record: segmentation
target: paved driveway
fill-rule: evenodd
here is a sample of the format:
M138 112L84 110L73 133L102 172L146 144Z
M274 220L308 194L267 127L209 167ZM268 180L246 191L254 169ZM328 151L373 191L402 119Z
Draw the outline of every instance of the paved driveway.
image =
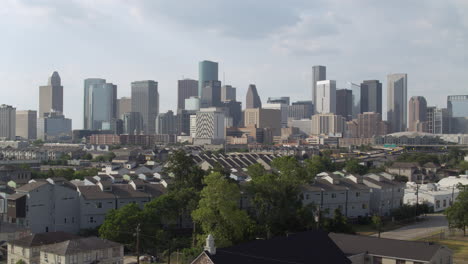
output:
M386 238L402 240L412 240L428 236L440 230L448 228L448 223L445 216L442 214L434 214L426 216L424 221L407 226L392 231L381 233L381 238Z

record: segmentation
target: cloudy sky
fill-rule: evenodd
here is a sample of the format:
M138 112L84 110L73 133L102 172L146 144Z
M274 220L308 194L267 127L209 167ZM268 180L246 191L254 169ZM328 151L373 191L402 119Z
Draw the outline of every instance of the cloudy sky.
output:
M255 83L264 102L268 96L291 96L292 100L308 100L311 96L311 66L319 64L327 66L327 78L337 80L339 88L345 88L348 81L359 83L365 79L378 79L384 83L384 103L386 99L386 74L401 72L408 73L408 96L424 95L430 105L446 106L446 94L468 94L468 1L463 0L259 0L64 0L3 0L0 9L0 95L0 103L13 105L20 109L38 109L38 86L46 83L48 77L55 69L61 74L65 95L64 102L65 114L73 119L74 128L82 128L83 79L93 77L103 78L118 85L118 96L130 96L130 81L152 79L158 81L161 98L161 112L175 108L177 80L183 78L197 78L198 61L206 59L220 62L220 79L237 88L238 99L243 101L249 83Z

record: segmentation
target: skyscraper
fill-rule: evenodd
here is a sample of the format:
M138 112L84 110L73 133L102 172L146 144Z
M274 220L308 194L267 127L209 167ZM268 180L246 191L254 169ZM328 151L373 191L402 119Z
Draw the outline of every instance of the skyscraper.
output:
M178 110L185 109L185 99L187 99L193 96L198 96L198 81L196 80L188 79L184 79L182 80L178 80L178 87L177 104L177 108Z
M206 81L217 81L218 79L218 64L217 62L207 61L203 61L199 62L199 70L198 91L198 95L201 99L203 90Z
M117 118L122 119L122 116L124 113L131 112L131 98L129 97L122 97L119 99L117 99Z
M69 140L72 136L72 120L65 117L62 113L57 111L58 112L53 112L45 113L44 116L40 117L37 122L37 138L46 141Z
M361 113L361 86L351 82L348 82L349 86L350 84L350 89L352 92L352 117L353 119L357 119L359 114Z
M244 123L245 127L254 126L258 128L266 128L271 129L274 136L281 136L281 110L273 109L251 108L247 108L244 112Z
M388 83L387 86L387 119L390 124L390 133L397 132L406 131L407 125L407 74L391 74L387 76Z
M221 88L221 100L222 102L231 101L236 101L236 88L235 88L230 85L223 85Z
M246 99L246 109L253 108L261 108L262 106L261 100L258 94L255 84L250 84L247 92Z
M16 138L16 108L12 107L13 106L2 104L4 105L0 105L0 139L13 140Z
M157 117L155 126L156 132L156 134L176 134L176 117L173 112L169 110L167 113L159 113Z
M315 112L321 114L336 113L336 81L332 80L317 81L316 92L316 97Z
M408 110L409 115L408 120L408 131L417 132L426 132L425 125L425 124L427 117L427 104L426 99L422 96L414 96L410 98L408 106Z
M91 130L102 130L102 122L109 122L117 116L117 86L111 83L106 83L106 79L85 79L84 84L84 129Z
M203 108L216 107L220 107L221 105L221 82L216 80L212 80L210 81L206 81L204 85L201 100L201 107Z
M336 114L341 116L345 118L348 121L352 119L352 91L347 89L338 89L340 90L336 90Z
M451 117L450 124L450 133L461 133L465 134L468 133L468 95L452 95L447 97L447 106L449 113Z
M205 108L196 113L196 123L195 142L200 142L203 144L218 144L223 142L225 138L225 116L224 112L220 111L216 108Z
M361 113L368 112L373 112L377 113L382 114L382 84L377 80L365 80L361 85L361 95L360 93L361 98L360 103L361 101Z
M327 113L325 114L316 114L312 116L312 129L311 133L315 135L342 135L344 131L345 127L345 119L341 116L336 115L332 113Z
M427 131L428 133L437 134L447 134L449 133L450 125L449 127L450 120L450 116L449 112L447 108L427 107Z
M294 102L289 106L288 111L288 119L291 120L310 119L313 114L313 106L312 101L296 101L298 102Z
M28 140L32 140L37 138L37 111L29 110L24 110L20 111L16 111L16 136Z
M159 102L158 83L152 80L145 81L137 81L131 83L132 105L132 112L140 112L143 122L143 130L145 134L155 134L155 121L157 116L159 112Z
M44 113L52 112L56 111L63 112L63 86L61 86L61 79L58 72L54 71L52 75L50 76L48 81L48 85L39 87L39 117L43 117Z
M143 129L143 120L140 112L128 112L124 113L122 117L123 121L123 132L124 134L133 135L140 135Z
M317 82L320 81L326 80L326 68L327 67L318 65L312 67L312 102L315 108L317 104L316 105L317 92L316 90L317 86ZM314 111L315 113L318 111Z

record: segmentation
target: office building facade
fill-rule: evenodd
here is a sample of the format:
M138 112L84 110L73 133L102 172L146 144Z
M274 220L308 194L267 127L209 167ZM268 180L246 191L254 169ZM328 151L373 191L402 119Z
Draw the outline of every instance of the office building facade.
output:
M414 96L410 98L408 105L408 114L409 112L408 121L408 131L415 132L423 132L427 129L426 125L427 113L427 103L426 99L422 96Z
M55 141L68 140L72 138L72 120L67 118L60 112L51 112L49 113L45 113L44 116L39 118L37 122L37 138L46 141Z
M314 106L315 108L317 104L317 82L326 80L326 67L324 66L318 65L312 67L312 102ZM314 111L314 113L317 113L317 111Z
M332 113L333 115L336 111L336 81L332 80L326 80L322 81L318 81L316 87L316 94L315 113L323 114L327 114Z
M182 80L178 80L178 84L177 105L177 109L185 109L185 100L193 96L198 96L198 84L199 84L197 80L189 79L184 79Z
M221 88L221 100L222 102L231 101L236 101L236 88L231 86L232 85L223 85Z
M312 101L296 101L298 102L294 102L289 106L288 111L288 120L310 119L313 114L313 106Z
M58 111L59 112L63 112L63 87L61 84L61 78L56 70L49 78L47 85L39 87L39 117L42 117L46 113Z
M0 105L0 139L5 140L15 140L16 136L16 108L12 107L13 106L2 104L4 105Z
M37 111L31 110L19 110L21 111L16 111L16 136L26 140L33 140L37 138Z
M202 99L203 89L205 86L205 82L210 81L218 81L218 62L206 61L207 60L199 62L199 70L198 91L198 96Z
M122 118L123 122L123 133L129 135L139 135L142 133L143 129L143 119L140 112L128 112L123 114Z
M406 131L407 127L407 74L391 74L387 76L387 119L390 125L390 133Z
M131 102L131 98L129 97L123 97L117 100L117 118L122 119L123 114L132 111Z
M450 122L450 133L457 133L468 134L468 95L451 95L447 97L447 106L449 113L451 117Z
M214 143L219 143L224 141L225 137L225 116L224 112L216 108L203 108L198 112L196 114L196 126L195 139L206 140L205 142L209 144Z
M201 108L219 107L223 106L221 104L221 82L216 80L212 80L214 81L206 81L202 90L201 104Z
M102 122L108 122L117 117L117 86L111 83L107 83L105 79L86 79L84 82L84 96L85 94L84 103L84 129L89 130L102 130Z
M148 135L155 133L155 124L156 118L159 113L159 102L158 83L152 80L147 80L145 81L137 81L131 83L132 105L132 112L136 112L140 113L143 121L143 132Z
M346 89L338 89L340 90L336 90L336 114L341 116L345 118L348 121L352 119L352 99L353 101L352 94L352 90Z
M311 131L313 135L327 135L340 136L343 134L345 127L345 119L341 116L336 115L331 113L325 114L315 114L312 118L312 131Z
M169 110L167 113L159 113L156 119L156 134L176 134L176 117L173 112Z
M259 95L255 84L250 84L248 88L248 89L246 97L246 109L253 108L261 108L262 106L261 100Z
M360 101L361 105L361 113L368 112L373 112L377 113L382 114L382 83L377 80L365 80L361 85L361 95L360 93L361 99Z
M450 114L448 108L427 107L427 116L426 120L427 124L427 131L428 133L437 134L448 134L450 130Z
M244 126L247 127L251 127L251 126L259 128L269 128L272 132L273 136L281 136L281 110L275 109L251 108L249 108L244 110Z

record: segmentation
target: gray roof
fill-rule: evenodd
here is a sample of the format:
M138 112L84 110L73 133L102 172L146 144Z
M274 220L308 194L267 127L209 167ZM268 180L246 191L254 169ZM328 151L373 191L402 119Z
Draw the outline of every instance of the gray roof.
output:
M63 256L72 254L76 254L82 252L104 249L119 247L121 246L121 244L107 240L95 237L88 237L86 238L79 238L65 241L47 246L41 250L42 251L59 255Z
M45 185L49 184L48 182L44 181L38 181L36 182L32 182L22 186L16 189L19 192L29 192L38 188Z
M46 245L53 244L65 241L67 240L79 238L78 236L69 233L61 232L51 232L47 233L40 233L27 236L21 238L16 240L11 241L8 243L15 245L25 247L32 247Z
M380 256L384 256L402 259L406 259L418 261L430 261L440 248L443 248L443 246L436 244L424 242L398 240L372 237L374 236L364 236L334 233L330 233L329 236L344 253L348 255L354 255L367 252L368 254Z
M77 187L79 191L84 198L88 200L94 200L111 199L115 199L115 196L111 193L102 191L99 186L93 185L89 185L91 186L79 186Z
M148 198L151 196L148 194L140 191L136 191L131 185L123 184L114 184L112 188L112 191L114 195L118 198Z

